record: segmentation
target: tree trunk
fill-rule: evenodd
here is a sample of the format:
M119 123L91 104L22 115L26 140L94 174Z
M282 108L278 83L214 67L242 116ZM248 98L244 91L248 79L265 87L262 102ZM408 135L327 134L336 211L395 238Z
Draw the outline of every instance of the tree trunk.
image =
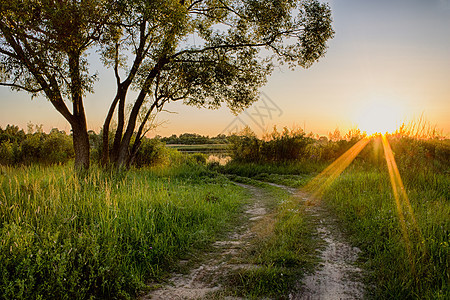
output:
M83 102L82 95L82 83L80 73L80 52L75 51L68 53L69 59L69 67L71 82L71 93L73 105L73 116L71 124L73 132L73 142L75 154L75 169L79 171L89 169L90 161L90 149L89 138L87 130L87 125Z
M151 70L144 83L144 88L140 92L134 104L128 120L128 124L119 147L116 160L116 166L120 168L127 167L127 162L129 161L130 149L130 144L134 131L136 127L137 118L140 110L147 95L150 87L153 81L162 68L167 62L166 57L162 57L158 62L155 67Z
M145 92L141 91L134 105L128 121L128 125L124 135L123 135L121 143L119 145L118 149L114 149L115 151L117 150L115 160L116 166L120 168L127 167L127 162L129 158L130 152L130 143L136 126L137 116L145 98L146 94Z
M153 110L157 105L159 100L155 99L154 103L150 107L140 125L138 130L136 134L135 140L132 147L127 163L127 168L129 168L133 163L141 144L143 138L145 125L149 118Z
M76 124L72 124L73 138L73 143L75 154L75 161L74 165L76 170L85 170L89 169L90 163L90 149L89 138L87 130L86 123L81 120L79 120Z
M119 94L118 92L114 100L111 105L106 118L103 126L102 139L102 156L101 163L103 166L107 166L109 164L110 160L109 151L110 151L109 146L109 135L110 125L114 112L116 106L119 99Z
M120 97L118 111L118 122L113 144L113 149L111 153L111 160L114 164L117 161L118 155L119 150L122 139L124 126L125 126L125 95L121 92Z

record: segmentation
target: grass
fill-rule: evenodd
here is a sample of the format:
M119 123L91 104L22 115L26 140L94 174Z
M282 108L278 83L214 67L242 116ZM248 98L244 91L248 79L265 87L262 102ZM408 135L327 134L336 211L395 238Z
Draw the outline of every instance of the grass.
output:
M315 174L321 171L327 166L327 162L318 162L306 160L301 161L291 162L283 162L277 163L273 162L255 163L240 163L232 162L222 167L221 172L228 174L232 174L244 177L263 179L264 176L269 176L280 175L289 178L293 178L298 180L303 176L310 178L311 174ZM290 182L294 185L296 184L299 186L304 183L301 179L299 184L297 181ZM285 175L295 175L299 177L288 177Z
M362 250L360 262L369 275L367 279L368 298L385 299L450 299L450 181L449 140L429 140L395 139L391 142L399 169L417 224L417 230L410 215L404 214L407 237L402 233L402 222L397 210L388 172L384 159L373 145L362 152L362 157L358 157L351 165L325 192L323 202L340 221L343 230L348 233L353 244ZM223 172L296 187L300 187L326 166L324 163L298 162L281 164L269 163L255 164L249 163L239 164L233 163L221 168ZM248 286L257 286L257 276L253 273L244 278ZM278 266L274 265L266 275L258 275L264 280L272 275Z
M192 164L169 168L132 170L126 173L112 174L93 167L84 177L76 176L70 166L41 167L37 166L14 168L1 166L0 189L0 297L4 299L100 299L133 298L139 290L145 288L147 281L161 279L169 270L178 257L193 249L205 247L226 229L227 224L239 209L245 196L242 190L229 182L225 177L211 172L200 166Z
M415 217L422 236L414 233L414 226L410 223L406 224L412 249L408 256L407 247L408 241L402 237L401 229L401 222L398 216L394 198L392 193L387 170L366 170L356 167L344 173L330 188L324 196L324 200L340 219L345 227L349 229L354 242L363 250L365 265L372 275L369 281L375 287L371 292L371 296L377 298L402 299L446 299L450 298L449 284L450 280L449 248L450 230L450 200L449 196L450 178L445 174L423 172L419 173L412 173L404 172L402 176Z
M192 162L157 168L133 170L123 173L111 173L93 167L85 176L75 175L71 166L38 167L0 167L0 299L130 299L147 286L147 282L161 280L181 257L192 251L206 248L235 221L247 194L214 170L229 174L231 179L262 187L271 195L273 211L257 224L258 234L244 259L258 266L229 275L228 282L234 294L250 298L272 297L281 298L295 287L295 283L313 263L316 240L311 223L298 202L281 189L256 181L260 180L300 187L325 167L326 163L303 161L292 163L231 163L224 166L215 165L207 167ZM387 170L382 158L372 161L368 155L354 162L325 192L323 201L338 218L355 245L361 249L361 263L368 272L368 297L384 299L450 299L450 185L448 147L443 144L400 142L397 148L393 147L402 178L421 234L417 233L411 222L406 224L409 242L404 237Z

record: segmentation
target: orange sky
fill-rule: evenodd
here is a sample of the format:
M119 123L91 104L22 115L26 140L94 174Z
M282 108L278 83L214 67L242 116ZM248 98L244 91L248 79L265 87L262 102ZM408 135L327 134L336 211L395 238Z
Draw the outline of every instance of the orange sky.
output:
M333 12L335 38L330 42L327 56L307 70L298 68L294 72L282 67L275 71L262 91L262 99L237 117L224 108L214 111L184 106L177 102L166 107L171 113L162 112L157 119L164 124L151 134L167 135L193 132L213 136L248 124L258 135L275 125L306 127L306 131L324 135L338 127L343 132L361 123L361 116L377 110L374 103L382 103L393 108L398 121L417 119L422 115L449 137L450 128L450 0L381 0L377 1L349 0L336 0L329 2ZM4 87L0 87L0 127L11 123L26 129L26 123L43 124L46 132L55 127L69 131L71 127L44 98L30 99L29 94L13 92ZM85 102L89 128L99 132L114 92L114 77L97 65L101 79L95 85L95 94L88 95Z

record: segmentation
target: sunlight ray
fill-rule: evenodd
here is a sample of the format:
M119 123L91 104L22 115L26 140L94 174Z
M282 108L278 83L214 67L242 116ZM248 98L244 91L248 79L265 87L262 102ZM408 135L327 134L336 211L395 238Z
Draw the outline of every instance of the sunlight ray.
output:
M419 241L423 241L423 237L415 219L413 211L407 195L391 148L387 137L383 134L382 139L383 147L393 193L396 202L397 214L399 218L402 234L412 269L414 273L414 262L412 254L413 245L410 237L410 233L408 230L407 223L411 223L413 226L413 233L415 233ZM403 212L405 207L407 209L407 213Z
M363 138L354 145L342 155L331 164L323 171L308 183L303 189L308 192L312 195L311 199L316 199L322 196L326 188L330 186L336 179L348 166L369 142L369 138Z
M383 135L382 137L383 145L390 175L391 180L394 179L395 185L391 182L397 193L401 194L404 200L410 216L413 222L415 227L417 227L417 223L415 219L413 211L408 197L399 172L394 156L387 138ZM390 173L392 169L392 174ZM391 165L391 168L388 166Z
M400 200L396 178L394 174L392 160L393 159L390 155L387 144L387 140L384 135L382 138L386 161L388 168L390 179L397 210L397 214L399 219L402 235L406 248L408 256L411 262L412 255L411 250L411 244L406 226L405 218Z
M422 245L424 241L420 230L417 223L402 180L393 153L386 135L378 135L381 139L393 194L396 206L396 211L398 216L401 233L405 246L412 273L415 273L414 255L413 251L416 249L420 251ZM340 175L373 138L364 138L359 141L326 168L323 171L304 186L303 191L309 194L309 199L306 204L312 204L320 200L326 190ZM414 245L416 248L413 247L413 241L421 241L420 245ZM412 224L412 228L408 227Z

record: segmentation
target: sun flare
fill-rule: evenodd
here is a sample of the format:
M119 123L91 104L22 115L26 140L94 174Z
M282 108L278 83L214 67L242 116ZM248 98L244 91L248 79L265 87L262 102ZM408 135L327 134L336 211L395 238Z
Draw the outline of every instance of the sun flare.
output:
M402 108L398 105L391 101L377 99L371 102L365 104L357 113L355 119L357 126L361 131L365 132L369 135L372 135L378 133L382 134L395 132L401 124L402 116Z

